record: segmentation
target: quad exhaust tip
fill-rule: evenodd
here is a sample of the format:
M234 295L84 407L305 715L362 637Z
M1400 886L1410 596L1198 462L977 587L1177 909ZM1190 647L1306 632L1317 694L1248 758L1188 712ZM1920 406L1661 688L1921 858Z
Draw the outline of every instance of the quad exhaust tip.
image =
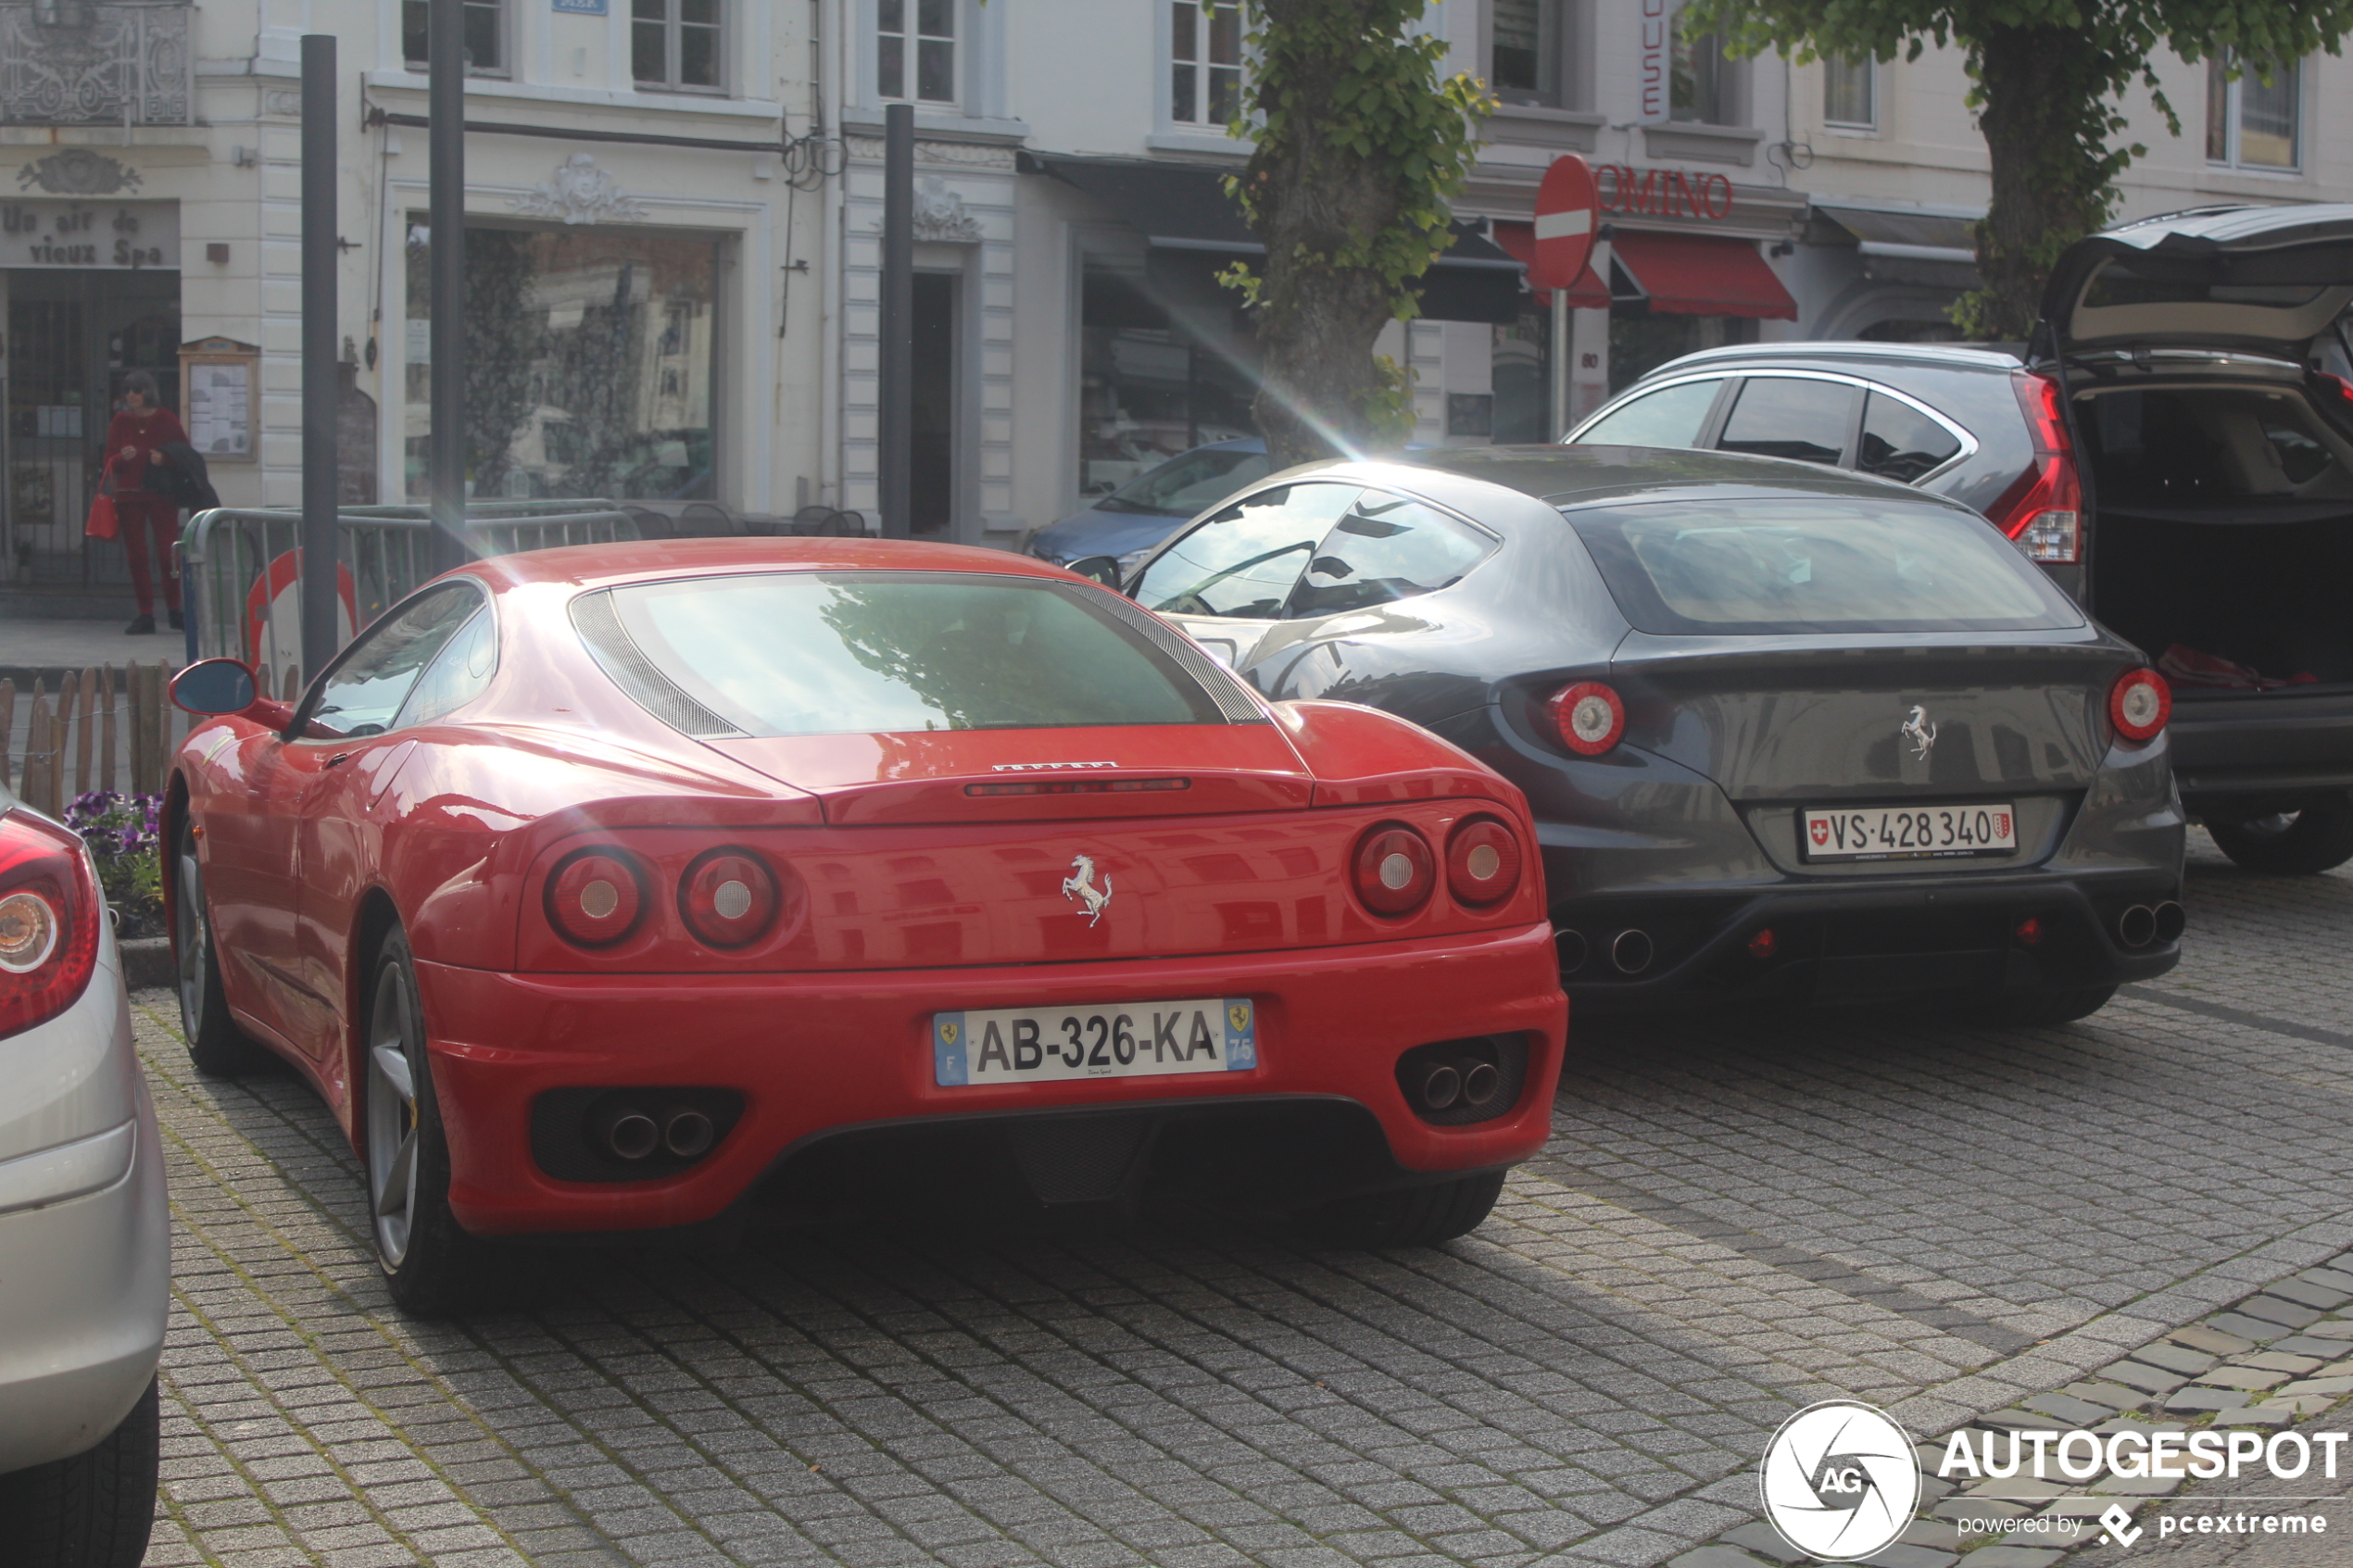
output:
M2133 905L2123 910L2117 921L2117 934L2121 944L2130 948L2141 948L2150 944L2157 936L2158 926L2158 915L2150 906Z
M662 1135L652 1118L640 1112L630 1111L614 1118L608 1129L606 1138L608 1148L616 1158L630 1161L640 1160L651 1155L661 1144Z
M1575 929L1563 928L1557 931L1554 938L1558 968L1563 974L1575 974L1583 968L1589 958L1589 945L1585 936Z
M1610 951L1612 963L1621 973L1631 975L1640 973L1650 966L1655 953L1650 935L1639 928L1629 928L1619 932L1611 939Z
M710 1117L698 1110L685 1109L669 1114L663 1128L663 1147L673 1156L684 1159L693 1159L708 1151L715 1141L715 1127Z
M1442 1060L1429 1064L1422 1075L1417 1095L1425 1110L1441 1112L1459 1105L1477 1109L1494 1100L1503 1082L1498 1068L1491 1062L1472 1058L1451 1062Z
M717 1129L710 1115L690 1107L670 1110L660 1120L641 1110L628 1110L612 1118L604 1134L605 1149L614 1158L633 1163L648 1159L661 1150L679 1159L693 1160L709 1151L716 1142Z
M2179 940L2186 930L2187 913L2185 907L2178 901L2168 899L2154 906L2157 941L2170 943Z

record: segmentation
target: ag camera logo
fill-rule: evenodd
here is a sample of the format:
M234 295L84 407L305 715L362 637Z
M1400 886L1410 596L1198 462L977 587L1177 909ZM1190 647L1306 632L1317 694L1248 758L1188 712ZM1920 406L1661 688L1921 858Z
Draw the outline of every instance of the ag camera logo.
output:
M1878 1554L1896 1541L1912 1520L1919 1499L1919 1468L1909 1436L1884 1412L1861 1401L1832 1399L1808 1406L1783 1422L1767 1447L1759 1473L1760 1496L1768 1519L1794 1550L1829 1562L1854 1562Z

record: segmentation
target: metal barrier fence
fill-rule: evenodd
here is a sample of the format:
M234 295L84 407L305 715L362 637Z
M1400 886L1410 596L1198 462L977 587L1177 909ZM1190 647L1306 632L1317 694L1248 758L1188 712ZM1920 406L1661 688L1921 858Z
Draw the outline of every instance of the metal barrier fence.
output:
M299 681L301 608L296 556L303 529L299 512L217 508L197 513L186 526L180 542L188 659L229 656L248 659L283 696L285 681ZM433 577L432 524L423 507L376 506L340 508L340 563L349 579L348 624L338 629L346 640ZM467 543L476 558L562 546L636 540L641 534L635 520L608 501L485 502L467 508Z

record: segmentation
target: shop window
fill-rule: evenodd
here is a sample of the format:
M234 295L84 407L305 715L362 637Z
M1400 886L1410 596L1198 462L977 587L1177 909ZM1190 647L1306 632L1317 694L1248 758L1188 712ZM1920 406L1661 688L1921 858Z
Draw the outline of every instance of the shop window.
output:
M466 232L467 481L471 494L484 499L591 496L623 500L717 500L715 361L718 245L704 237L637 229L470 227ZM412 500L424 497L430 422L428 248L415 213L408 266L407 487Z
M2272 64L2267 82L2260 66L2240 63L2235 56L2216 55L2208 62L2207 157L2210 162L2233 167L2271 170L2293 170L2300 167L2300 62ZM2233 65L2240 67L2235 81L2229 75Z
M721 89L721 0L632 0L632 56L634 80L640 89L713 92Z
M1488 81L1491 91L1504 102L1552 106L1560 104L1561 0L1491 0Z
M1822 61L1824 90L1824 119L1830 126L1869 130L1876 128L1876 61L1867 56L1849 60L1826 58Z
M1609 332L1608 379L1613 395L1655 369L1684 355L1704 349L1756 341L1756 321L1742 317L1696 316L1650 311L1640 304L1620 303L1613 307Z
M955 0L877 0L877 93L883 99L952 104L957 100Z
M1673 121L1718 125L1734 125L1739 107L1735 102L1737 66L1726 54L1721 33L1714 31L1697 31L1687 30L1679 17L1674 28L1670 69L1670 118Z
M1239 0L1170 0L1170 114L1177 123L1224 126L1239 111L1242 23Z
M467 74L498 77L508 76L507 0L461 0L461 29ZM403 0L401 10L403 55L409 69L420 72L428 69L428 0Z
M1849 384L1786 377L1752 377L1743 384L1716 447L1723 451L1787 458L1835 466L1843 459L1853 418L1856 389Z
M1494 325L1491 358L1491 438L1498 445L1538 444L1555 438L1561 432L1552 425L1549 389L1549 311L1524 311L1514 323Z
M1224 258L1197 253L1128 263L1089 256L1082 280L1077 492L1085 498L1126 495L1129 485L1170 458L1195 447L1254 435L1255 348L1233 295L1215 281Z

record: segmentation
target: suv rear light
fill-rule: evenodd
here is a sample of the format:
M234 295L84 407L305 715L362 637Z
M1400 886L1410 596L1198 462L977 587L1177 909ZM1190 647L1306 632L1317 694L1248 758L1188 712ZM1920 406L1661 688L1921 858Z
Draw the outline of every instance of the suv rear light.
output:
M82 841L69 832L21 812L0 813L0 1037L16 1035L57 1017L81 998L93 977L103 914Z
M2029 558L2042 564L2078 564L2081 559L2081 483L2060 406L2059 385L2052 376L2020 370L2011 372L2012 386L2033 444L2033 465L1989 508L1988 517Z
M1353 883L1360 900L1372 911L1388 917L1410 914L1427 903L1436 885L1436 859L1423 835L1403 824L1389 823L1376 827L1360 841L1353 859Z
M705 945L719 948L738 948L757 940L773 927L781 901L776 876L762 859L749 849L724 847L705 852L689 865L679 885L679 908L687 928Z
M2119 678L2109 693L2108 713L2115 729L2123 737L2138 744L2149 741L2163 730L2170 717L2171 697L2169 685L2156 671L2141 667L2128 671Z
M1563 743L1579 755L1598 757L1617 746L1625 730L1624 703L1611 686L1596 682L1579 682L1565 687L1548 701L1548 712Z
M1507 897L1517 886L1522 852L1516 838L1505 825L1495 818L1472 818L1458 825L1449 839L1447 857L1448 886L1458 902L1474 906L1491 905Z
M555 930L567 940L585 947L606 947L627 937L636 927L645 905L644 880L633 863L616 852L587 848L567 858L549 879L546 898L547 914Z

